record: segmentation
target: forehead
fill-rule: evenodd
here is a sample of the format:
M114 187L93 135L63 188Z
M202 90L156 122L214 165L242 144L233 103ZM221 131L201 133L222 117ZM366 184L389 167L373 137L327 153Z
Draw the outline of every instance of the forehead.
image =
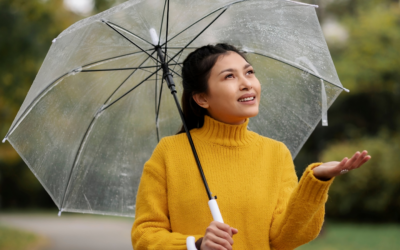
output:
M230 68L233 69L242 69L248 62L241 56L238 53L234 52L229 52L227 53L219 56L215 64L212 69L212 71L217 71L218 73L222 70Z

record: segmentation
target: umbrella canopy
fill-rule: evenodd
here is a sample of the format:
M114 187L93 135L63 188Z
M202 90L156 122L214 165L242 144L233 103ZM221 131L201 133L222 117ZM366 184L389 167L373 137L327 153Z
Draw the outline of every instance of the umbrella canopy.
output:
M259 115L250 119L249 129L268 137L284 142L294 158L322 117L326 125L326 111L343 89L338 77L316 15L314 6L286 0L242 0L238 1L218 0L189 1L185 0L131 0L99 14L76 23L63 32L55 39L5 139L11 143L50 195L60 210L65 211L130 216L134 216L136 194L143 167L161 137L175 134L182 124L174 102L164 81L162 65L166 64L175 81L178 94L182 93L180 74L182 62L191 51L204 45L222 42L233 44L247 53L247 58L254 68L262 87Z

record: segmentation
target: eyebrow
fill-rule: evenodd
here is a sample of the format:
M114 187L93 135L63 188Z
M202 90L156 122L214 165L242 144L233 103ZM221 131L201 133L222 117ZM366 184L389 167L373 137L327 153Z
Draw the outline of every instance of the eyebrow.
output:
M227 68L229 69L226 69L220 72L219 75L225 72L231 72L235 71L235 70L231 68ZM250 64L246 64L243 69L245 69L251 66Z

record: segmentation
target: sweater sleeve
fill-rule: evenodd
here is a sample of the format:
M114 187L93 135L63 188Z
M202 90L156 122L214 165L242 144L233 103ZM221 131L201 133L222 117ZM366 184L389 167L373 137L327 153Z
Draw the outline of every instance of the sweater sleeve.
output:
M324 221L325 211L325 203L328 198L328 190L334 179L335 178L325 181L321 181L314 176L312 169L320 165L322 163L315 163L308 166L304 172L299 183L296 175L294 166L290 152L284 145L285 151L281 165L283 169L278 201L273 214L270 232L270 243L271 249L287 250L291 250L301 245L308 243L317 237Z
M132 245L135 250L152 249L186 249L186 238L191 235L184 235L178 232L172 232L169 217L167 198L167 187L165 169L165 163L164 152L166 152L166 148L163 144L162 139L157 146L149 160L145 163L138 190L136 201L135 220L132 228L131 235ZM203 235L194 235L196 242Z

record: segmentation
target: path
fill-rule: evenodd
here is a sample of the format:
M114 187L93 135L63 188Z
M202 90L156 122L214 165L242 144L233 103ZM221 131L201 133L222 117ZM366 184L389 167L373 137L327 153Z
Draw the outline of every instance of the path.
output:
M0 224L7 225L27 231L31 231L47 238L50 243L42 250L132 250L130 238L130 233L134 218L126 218L103 216L88 215L68 214L65 213L59 218L56 213L52 214L26 214L6 213L0 215Z

